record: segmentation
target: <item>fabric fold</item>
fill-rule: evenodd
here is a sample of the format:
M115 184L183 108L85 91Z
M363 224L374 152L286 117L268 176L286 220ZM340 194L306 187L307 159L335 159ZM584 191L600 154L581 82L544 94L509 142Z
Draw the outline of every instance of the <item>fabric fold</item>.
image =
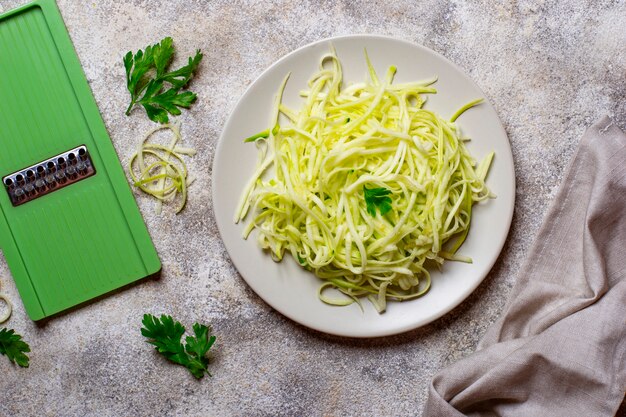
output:
M626 135L608 118L603 118L585 133L535 241L519 273L503 315L486 333L474 354L446 368L434 376L423 416L614 416L623 399L626 387Z

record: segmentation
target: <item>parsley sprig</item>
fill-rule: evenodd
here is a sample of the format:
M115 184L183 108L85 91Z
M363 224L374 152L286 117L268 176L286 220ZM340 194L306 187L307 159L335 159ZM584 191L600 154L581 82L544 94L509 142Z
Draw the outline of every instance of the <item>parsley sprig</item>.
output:
M210 326L201 325L197 323L193 325L194 337L188 336L185 339L185 345L180 341L185 331L185 327L179 322L174 320L171 316L165 315L161 315L160 319L150 314L145 314L142 323L144 327L141 330L142 335L148 338L148 343L154 345L156 350L170 361L186 367L194 377L199 379L203 377L205 373L211 376L208 370L209 358L206 356L216 340L216 336L210 335L211 331Z
M363 187L365 198L367 212L372 216L375 217L377 208L380 212L381 216L383 216L391 210L391 203L392 201L390 197L391 191L383 187L369 189L365 186Z
M191 91L179 92L190 82L204 55L198 50L193 58L188 57L188 64L175 71L167 71L174 54L173 41L171 37L166 37L161 42L138 51L134 55L131 50L124 56L124 64L126 72L127 86L131 96L131 102L126 112L127 116L136 104L143 106L149 118L157 123L168 123L168 114L177 115L181 113L180 107L189 108L198 96Z
M22 340L22 336L14 332L16 331L4 328L0 330L0 354L6 355L11 362L25 368L29 367L29 357L24 353L30 352L30 348L28 344Z

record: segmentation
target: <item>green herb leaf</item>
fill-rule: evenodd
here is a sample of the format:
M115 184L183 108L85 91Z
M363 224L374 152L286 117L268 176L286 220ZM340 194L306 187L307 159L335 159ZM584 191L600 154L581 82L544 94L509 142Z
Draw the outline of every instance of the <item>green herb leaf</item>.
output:
M208 359L206 355L216 340L216 336L208 336L211 330L209 327L196 323L193 327L195 337L187 337L185 349L192 359L188 367L191 373L197 378L201 378L205 372L210 376L211 375L207 368L208 366Z
M363 186L365 198L367 211L371 216L376 217L376 209L378 208L381 215L384 215L391 210L391 203L392 201L390 197L391 191L383 187L370 189L364 186Z
M181 112L178 107L190 108L190 106L196 98L196 94L188 91L179 94L177 90L173 88L159 94L155 94L150 97L144 97L139 101L144 107L148 105L161 108L173 115L179 115ZM160 84L158 82L154 84Z
M12 363L15 363L21 367L25 368L29 367L29 357L24 353L30 352L30 348L28 344L22 340L22 336L16 334L14 330L3 328L0 332L0 354L6 355Z
M168 114L177 115L181 113L179 107L189 108L198 96L191 92L178 93L181 89L187 86L197 69L203 57L201 52L197 49L195 56L188 59L188 64L179 69L168 72L168 68L174 56L173 42L171 37L166 37L160 43L146 47L144 51L140 50L135 53L129 52L125 55L124 60L128 90L131 96L131 102L126 112L128 116L136 103L143 106L151 120L160 123L167 123L169 119ZM167 89L166 84L172 86Z
M175 71L163 74L159 79L172 84L175 88L179 89L184 87L188 84L199 65L204 55L197 49L196 54L193 58L189 56L187 65Z
M156 350L170 361L186 367L194 377L199 379L203 377L205 373L211 376L208 370L209 359L207 354L215 342L216 336L210 335L211 327L196 323L193 327L195 337L187 336L185 345L181 344L181 339L186 330L180 322L173 320L171 316L163 315L159 318L149 314L145 314L142 323L144 326L141 330L142 335L148 338L148 343L154 345Z
M174 52L173 41L171 37L165 37L160 43L155 45L153 49L154 62L156 70L156 74L157 78L161 77L166 73L166 69L172 60Z

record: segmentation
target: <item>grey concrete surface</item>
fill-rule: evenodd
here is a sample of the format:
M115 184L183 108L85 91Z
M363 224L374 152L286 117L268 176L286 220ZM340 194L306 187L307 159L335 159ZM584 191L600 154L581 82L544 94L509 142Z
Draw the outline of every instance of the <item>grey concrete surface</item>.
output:
M472 352L489 325L500 315L514 280L585 127L607 113L624 129L626 121L626 1L430 1L274 1L80 1L58 0L60 8L120 159L126 164L140 136L153 125L140 111L124 117L127 100L122 55L172 35L181 59L200 47L206 55L193 87L201 99L182 116L184 142L199 149L189 168L198 176L185 211L176 217L169 206L160 217L154 213L152 199L135 194L163 263L162 279L146 282L39 326L28 320L3 257L0 261L2 289L15 303L15 312L6 326L18 330L32 346L30 369L18 369L0 356L0 416L189 416L420 415L430 380L437 371ZM493 103L509 135L516 165L517 201L511 232L500 258L481 286L457 309L432 324L405 334L376 340L351 340L323 335L297 325L269 308L249 289L233 267L220 240L212 213L211 168L216 142L226 118L247 86L267 67L283 55L304 44L330 36L354 33L384 34L419 43L441 53L468 72ZM211 323L218 337L211 369L214 377L197 382L182 368L168 364L145 343L138 329L144 312L171 314L188 325L196 321ZM0 12L22 4L22 0L0 0Z

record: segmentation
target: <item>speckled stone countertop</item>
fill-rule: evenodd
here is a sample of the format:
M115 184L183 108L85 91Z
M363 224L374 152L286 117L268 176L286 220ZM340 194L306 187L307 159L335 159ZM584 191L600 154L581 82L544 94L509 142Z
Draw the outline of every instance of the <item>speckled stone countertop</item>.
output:
M511 287L584 128L607 113L624 129L626 121L626 5L624 1L498 2L430 1L321 1L285 2L171 0L167 1L58 1L61 11L120 159L125 165L142 133L153 126L140 110L124 117L127 100L122 55L171 35L181 58L200 48L206 53L193 87L201 99L181 117L185 142L199 149L189 168L199 176L184 212L176 217L170 207L160 216L154 214L153 201L135 194L164 266L161 279L146 282L38 326L27 318L4 258L0 260L1 289L15 302L14 315L6 325L19 331L32 346L30 369L19 369L0 356L0 416L129 416L420 415L432 375L447 365L473 352L482 335L501 313ZM255 78L278 58L302 45L331 36L355 33L385 34L419 43L445 55L474 79L494 105L509 135L515 162L517 198L511 232L498 262L480 287L454 311L429 325L399 336L370 340L354 340L332 337L303 328L272 310L249 289L232 265L220 239L212 212L211 168L216 142L224 123L239 97ZM145 343L138 329L144 312L169 313L189 325L197 320L211 322L218 337L211 377L198 382L182 368L168 364ZM20 0L1 0L0 12L24 3Z

